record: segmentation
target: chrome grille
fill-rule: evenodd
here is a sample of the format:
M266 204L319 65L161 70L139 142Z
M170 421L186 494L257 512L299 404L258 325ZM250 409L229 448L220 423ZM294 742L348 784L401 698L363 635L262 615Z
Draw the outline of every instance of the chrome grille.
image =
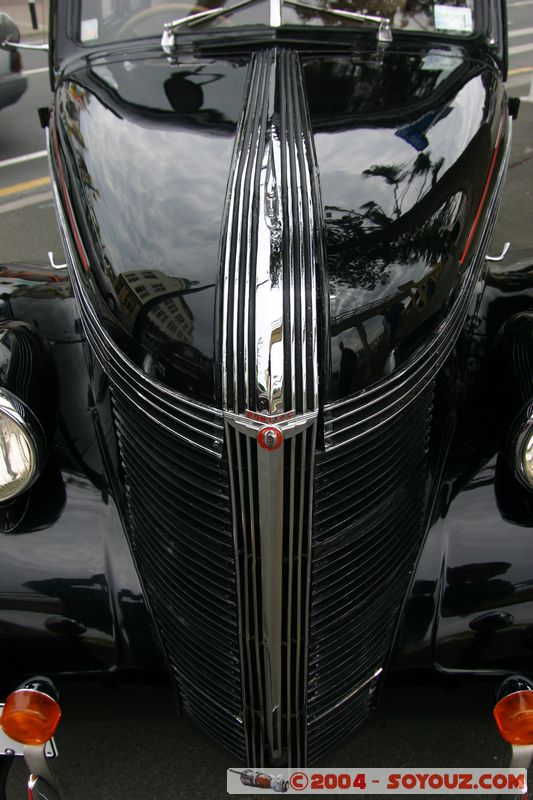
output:
M130 534L137 564L165 645L167 656L178 683L180 693L185 709L207 732L213 733L241 758L245 756L237 600L232 528L227 481L227 469L218 456L206 454L182 441L142 414L137 406L115 385L112 390L116 426L126 487Z
M369 710L377 677L385 662L400 608L422 536L433 388L431 382L402 415L393 417L354 443L316 456L315 511L312 543L313 553L310 619L308 717L308 759L313 762L358 726ZM364 427L364 418L354 419Z
M281 460L280 481L277 510L280 518L272 528L260 524L265 512L258 487L275 454L262 454L255 437L236 428L228 421L226 431L232 490L232 507L239 510L234 516L234 524L240 605L242 609L243 675L247 728L249 732L249 763L264 764L271 760L278 763L302 764L305 759L305 716L307 669L307 648L311 554L311 518L316 421L312 419L306 427L287 438L278 456Z
M223 431L222 413L209 407L195 404L146 376L119 351L101 324L77 274L73 271L73 283L86 336L92 352L109 378L126 494L128 533L139 572L185 709L208 734L216 736L244 762L246 754L242 706L241 664L234 550L227 467L222 455Z
M210 456L221 454L223 437L222 413L213 408L189 401L186 397L170 390L152 379L139 369L119 350L103 327L76 274L73 284L80 308L84 331L93 353L116 389L124 394L136 408L140 418L155 426L160 431L174 437L184 444L190 445Z

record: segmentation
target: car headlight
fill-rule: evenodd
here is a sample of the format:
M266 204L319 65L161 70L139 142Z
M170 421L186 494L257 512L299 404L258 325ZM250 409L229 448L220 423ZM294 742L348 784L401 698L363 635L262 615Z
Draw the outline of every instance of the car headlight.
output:
M0 503L12 499L28 488L36 478L44 461L45 439L41 426L33 412L13 394L4 389L0 389Z

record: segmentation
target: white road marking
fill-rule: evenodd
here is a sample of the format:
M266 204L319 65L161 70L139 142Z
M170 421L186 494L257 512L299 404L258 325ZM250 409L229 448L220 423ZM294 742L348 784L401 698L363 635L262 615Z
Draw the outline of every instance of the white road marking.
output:
M0 169L6 167L12 166L37 159L47 157L47 151L43 150L20 156L7 159L0 161Z
M37 74L45 73L49 72L49 68L47 67L43 67L41 68L37 68L28 70L24 70L22 74L25 76L31 76Z
M51 191L33 195L26 198L22 198L6 203L0 204L0 215L10 212L19 210L25 207L41 203L45 204L53 200L53 195Z
M510 8L519 7L523 7L533 5L533 0L520 0L517 2L508 3L508 7Z
M519 36L523 36L533 34L533 27L528 27L530 28L525 28L513 30L509 30L508 34L509 38L511 38Z
M533 43L528 43L530 44L518 45L509 48L509 55L513 55L521 53L533 51Z

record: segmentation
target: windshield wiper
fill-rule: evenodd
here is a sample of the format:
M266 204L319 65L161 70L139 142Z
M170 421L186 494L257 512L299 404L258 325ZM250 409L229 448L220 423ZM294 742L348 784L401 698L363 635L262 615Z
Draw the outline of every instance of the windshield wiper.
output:
M283 0L283 5L289 5L301 8L312 10L321 14L329 14L344 18L352 19L363 22L373 22L379 24L378 35L378 41L387 43L392 41L392 35L391 22L390 18L339 9L335 8L321 7L298 0Z
M281 19L281 5L289 5L315 11L321 14L329 14L344 18L353 19L363 22L371 22L379 24L378 35L378 41L387 43L392 41L391 19L384 17L343 10L335 8L319 7L301 0L271 0L271 24L279 26ZM227 15L243 7L253 4L256 0L239 0L231 5L224 7L219 7L188 15L165 24L161 42L161 46L164 52L171 56L175 54L177 47L176 33L180 27L185 26L192 27L204 21L212 19L222 15Z
M161 42L161 46L164 51L170 55L174 53L176 48L176 39L175 34L178 28L185 25L191 27L204 21L210 19L215 18L220 15L227 15L240 8L256 2L256 0L241 0L225 7L219 7L192 14L165 24Z

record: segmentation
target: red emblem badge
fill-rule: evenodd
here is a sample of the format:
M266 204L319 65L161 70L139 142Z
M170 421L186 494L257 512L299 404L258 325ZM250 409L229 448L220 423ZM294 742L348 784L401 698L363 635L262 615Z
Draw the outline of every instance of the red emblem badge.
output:
M258 434L258 443L261 448L271 451L277 450L283 444L283 433L277 428L272 426L268 426L261 429Z

